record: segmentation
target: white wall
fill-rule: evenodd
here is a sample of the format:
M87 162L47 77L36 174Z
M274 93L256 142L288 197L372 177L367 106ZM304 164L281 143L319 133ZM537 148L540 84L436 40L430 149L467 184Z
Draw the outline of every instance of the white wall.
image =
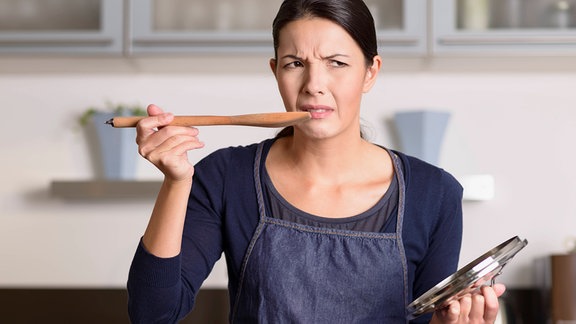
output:
M88 106L101 105L108 100L118 103L155 103L178 114L233 114L282 110L282 105L265 58L190 58L125 60L108 58L0 58L0 94L4 122L0 130L1 165L0 200L0 287L49 286L124 287L133 252L146 224L153 201L101 202L70 202L51 197L48 189L51 181L57 179L90 179L93 175L84 139L75 119ZM576 137L576 72L530 68L529 61L512 68L505 64L484 63L489 69L463 64L447 68L433 62L406 62L390 60L373 91L365 97L363 116L376 142L393 147L397 145L388 125L394 111L411 109L428 109L450 111L452 115L443 148L440 165L458 176L473 174L492 174L496 182L496 198L488 202L465 202L465 234L461 262L465 264L511 236L518 235L529 240L529 244L507 268L500 280L516 288L533 285L531 268L533 260L546 255L565 252L564 240L571 235L576 236L576 152L574 144ZM190 154L195 160L218 147L251 143L273 134L273 130L235 127L202 128L201 138L208 144L203 152ZM160 174L142 159L138 166L139 179L160 179ZM224 274L221 268L212 283L221 284Z

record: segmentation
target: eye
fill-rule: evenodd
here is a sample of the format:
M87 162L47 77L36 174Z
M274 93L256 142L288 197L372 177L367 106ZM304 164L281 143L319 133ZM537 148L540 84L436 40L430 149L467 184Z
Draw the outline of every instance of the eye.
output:
M343 67L348 66L348 64L337 60L330 60L329 63L330 66L335 67Z
M284 65L284 68L292 69L304 66L302 62L298 61L295 61L288 63Z

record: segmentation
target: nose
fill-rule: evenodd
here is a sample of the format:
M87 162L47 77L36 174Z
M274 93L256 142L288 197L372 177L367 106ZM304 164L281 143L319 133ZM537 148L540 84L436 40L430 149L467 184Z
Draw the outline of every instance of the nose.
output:
M313 95L322 95L326 93L326 79L322 72L322 70L319 64L311 64L306 70L305 80L304 81L303 90L306 94Z

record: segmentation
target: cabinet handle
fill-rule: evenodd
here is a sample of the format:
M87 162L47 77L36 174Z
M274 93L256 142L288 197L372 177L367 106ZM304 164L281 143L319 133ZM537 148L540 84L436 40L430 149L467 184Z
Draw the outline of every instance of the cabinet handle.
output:
M190 36L175 36L171 35L161 36L157 36L151 35L134 37L132 43L146 45L183 45L206 44L237 44L241 45L258 43L263 44L272 42L272 37L266 34L250 34L237 36L232 34L213 34L208 33L204 34L198 34Z
M61 46L70 45L74 46L81 45L97 45L99 46L112 44L114 40L110 38L100 38L96 39L82 38L39 38L24 38L20 39L14 38L0 38L0 45L5 46L37 45L42 46Z
M378 44L382 46L413 46L418 45L419 41L421 41L417 38L409 37L390 37L382 36L378 38Z
M476 37L472 36L447 36L438 38L438 43L442 45L504 45L509 44L532 45L572 45L576 44L576 37L572 36L550 36L548 37L540 36L532 37L534 36L520 37L516 36L496 37L488 37L480 36Z

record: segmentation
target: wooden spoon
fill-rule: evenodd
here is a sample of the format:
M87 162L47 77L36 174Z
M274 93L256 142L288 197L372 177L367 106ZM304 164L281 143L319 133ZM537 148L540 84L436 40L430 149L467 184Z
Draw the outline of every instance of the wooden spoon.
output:
M232 116L175 116L173 121L168 125L177 126L198 126L221 125L239 125L244 126L267 127L275 128L276 127L284 127L296 124L311 118L309 112L280 112L278 113L268 113L248 114ZM110 119L106 123L116 128L121 127L135 127L140 120L147 116L121 116Z

